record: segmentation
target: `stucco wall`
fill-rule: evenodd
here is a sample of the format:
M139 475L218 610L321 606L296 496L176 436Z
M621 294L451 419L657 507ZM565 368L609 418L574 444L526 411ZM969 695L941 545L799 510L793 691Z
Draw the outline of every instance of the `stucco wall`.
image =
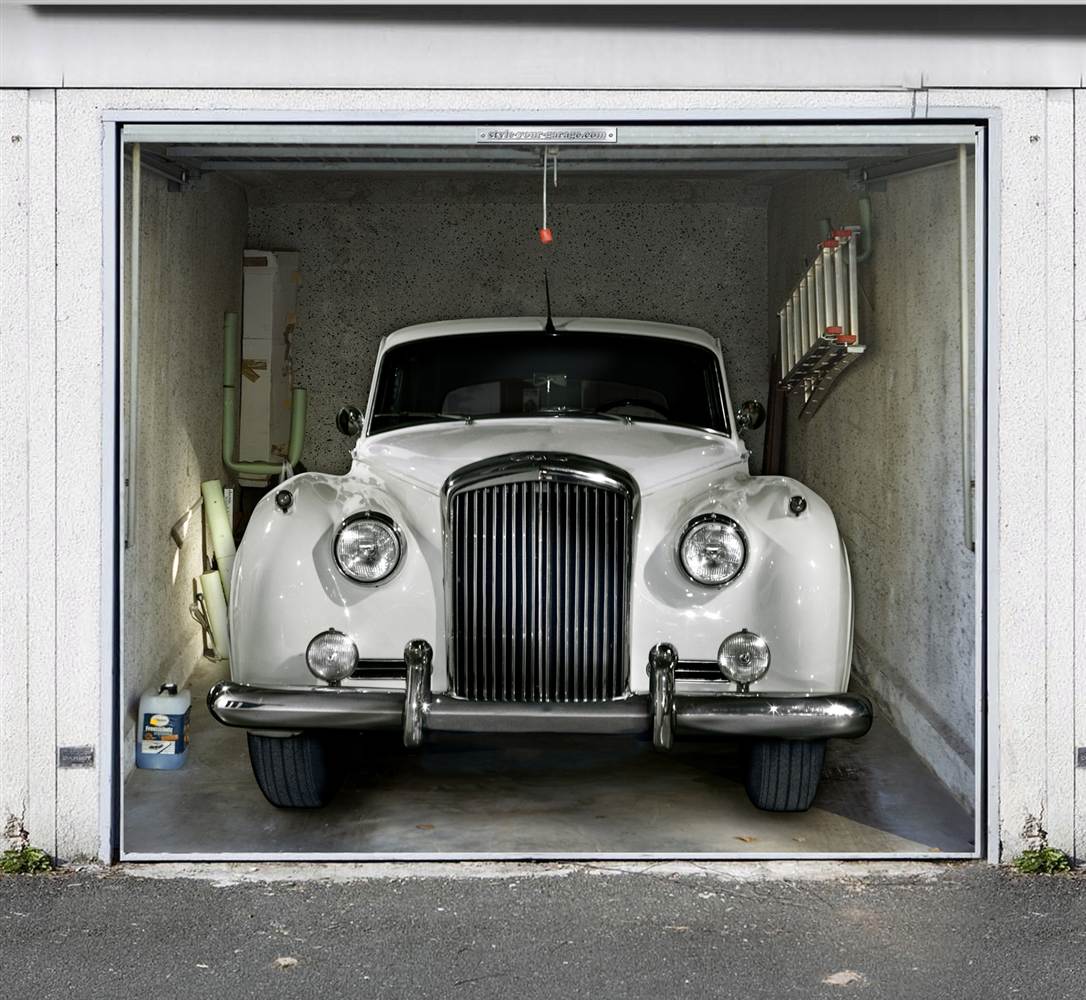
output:
M127 768L132 765L131 744L140 693L167 680L183 684L202 653L201 631L189 614L195 579L203 570L204 544L202 509L196 509L180 549L171 536L171 528L200 497L200 482L221 476L222 354L222 313L241 310L241 257L246 231L246 199L241 187L221 177L206 177L195 190L169 191L167 180L145 171L141 175L139 350L139 432L130 484L135 504L133 528L124 556L126 614L124 619L123 702ZM127 374L123 416L127 427L131 389ZM130 194L130 170L126 170L125 190ZM131 219L129 197L123 218ZM128 361L127 330L124 357Z
M342 473L349 467L349 443L334 428L336 410L349 403L365 407L379 338L405 325L448 318L543 314L543 270L549 271L554 314L637 318L704 327L722 340L733 399L766 398L768 376L762 330L765 298L765 189L735 181L564 176L559 165L559 188L550 190L548 220L557 240L548 247L540 243L541 197L539 178L496 175L482 179L348 176L296 179L284 174L250 191L249 245L254 248L300 250L302 275L293 352L297 382L309 390L309 416L303 460L309 468ZM761 431L747 436L755 456L761 453Z
M789 396L784 452L786 472L809 485L831 503L850 554L855 590L855 669L902 732L957 797L972 808L974 796L974 585L975 557L964 541L959 326L959 226L957 165L953 164L887 180L884 189L868 191L874 215L872 256L860 266L862 336L868 351L844 376L813 419L798 419L802 398ZM840 173L814 174L773 188L769 212L771 324L776 324L776 310L815 253L820 219L829 217L836 226L858 223L857 195Z
M55 95L52 91L0 91L0 231L4 236L0 260L0 368L4 373L4 391L0 393L0 466L4 471L4 503L0 505L0 835L18 836L25 829L35 843L51 848L56 844L58 779L56 764L57 730L56 648L58 560L54 559L58 525L67 515L56 507L56 456L55 413L57 408ZM88 784L80 816L79 851L96 855L96 786ZM98 488L87 484L100 465L93 448L82 505L88 514L97 508ZM98 565L92 557L83 578L91 594L97 591ZM83 647L91 662L98 658L96 649ZM88 420L99 423L93 408ZM88 714L98 715L95 703Z

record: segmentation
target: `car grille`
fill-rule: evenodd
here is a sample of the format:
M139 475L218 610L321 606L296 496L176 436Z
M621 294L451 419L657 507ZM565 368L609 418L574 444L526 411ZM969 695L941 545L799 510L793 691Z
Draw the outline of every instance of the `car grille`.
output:
M632 489L553 477L543 470L534 479L493 483L459 490L450 496L448 531L451 578L451 686L454 695L475 700L530 703L603 701L624 696L628 680L626 640Z

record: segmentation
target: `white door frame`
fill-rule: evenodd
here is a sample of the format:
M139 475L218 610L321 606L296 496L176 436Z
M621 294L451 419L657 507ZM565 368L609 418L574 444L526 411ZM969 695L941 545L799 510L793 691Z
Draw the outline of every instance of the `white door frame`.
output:
M763 125L768 136L776 129L782 142L800 126L818 127L829 136L837 125L862 131L864 123L899 132L876 140L868 133L863 143L915 141L916 130L946 124L976 125L975 189L974 370L974 466L977 483L974 505L976 548L975 591L975 851L938 857L999 859L998 566L998 399L999 287L999 239L999 205L1000 150L998 109L928 106L922 119L898 109L851 108L778 110L736 109L723 114L706 111L601 111L470 112L372 112L261 110L119 110L102 112L103 243L102 494L102 545L113 557L102 561L100 745L105 766L100 768L100 857L107 863L124 860L327 860L329 856L298 853L207 855L121 855L121 817L124 767L120 696L123 632L123 560L120 556L120 520L124 481L120 402L124 392L121 344L123 307L120 296L123 254L120 208L123 204L122 127L150 125L156 132L174 123L187 141L202 127L207 135L239 137L242 131L263 124L275 127L295 125L309 133L335 127L455 126L535 124L585 124L740 127L745 131ZM837 859L933 859L931 854L766 853L618 854L554 854L554 859L694 859L698 860ZM496 855L344 854L333 855L337 860L432 860L499 859ZM523 859L535 856L515 854L500 859Z

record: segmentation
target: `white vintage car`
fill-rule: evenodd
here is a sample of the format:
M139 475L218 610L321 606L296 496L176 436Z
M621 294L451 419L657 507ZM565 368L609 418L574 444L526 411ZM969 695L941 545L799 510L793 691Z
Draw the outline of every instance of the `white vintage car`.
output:
M827 737L861 737L871 725L871 705L848 691L852 640L852 591L847 555L829 506L799 482L779 476L751 477L741 432L765 415L756 402L732 409L719 343L700 329L630 320L519 318L437 322L399 330L382 342L365 417L354 407L340 411L339 429L358 438L347 475L301 473L264 497L251 518L234 565L230 603L231 679L212 688L207 702L218 722L247 729L251 762L261 790L278 807L318 807L333 794L345 755L336 750L336 732L396 728L413 748L430 732L579 734L649 733L660 750L689 733L741 738L748 746L747 792L756 806L773 811L805 810L815 797Z

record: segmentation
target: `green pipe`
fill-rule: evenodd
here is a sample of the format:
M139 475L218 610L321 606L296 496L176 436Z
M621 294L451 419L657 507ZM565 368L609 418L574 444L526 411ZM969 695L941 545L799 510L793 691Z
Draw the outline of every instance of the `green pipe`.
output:
M237 328L238 315L233 312L226 312L224 316L224 369L223 382L224 386L236 387L239 367L239 358Z
M237 386L239 363L237 313L227 312L224 316L223 410L222 459L224 467L235 475L262 476L277 476L281 474L283 463L248 461L242 462L233 460L237 428ZM299 461L303 445L307 410L307 394L304 388L295 388L292 393L292 408L287 460L292 467Z
M260 462L241 462L233 460L233 449L236 433L236 409L237 389L233 386L224 386L224 399L222 455L224 467L234 475L265 476L279 475L282 471L282 463Z
M301 455L307 412L307 391L303 388L296 388L292 390L291 419L288 452L288 461L291 466L297 465Z

